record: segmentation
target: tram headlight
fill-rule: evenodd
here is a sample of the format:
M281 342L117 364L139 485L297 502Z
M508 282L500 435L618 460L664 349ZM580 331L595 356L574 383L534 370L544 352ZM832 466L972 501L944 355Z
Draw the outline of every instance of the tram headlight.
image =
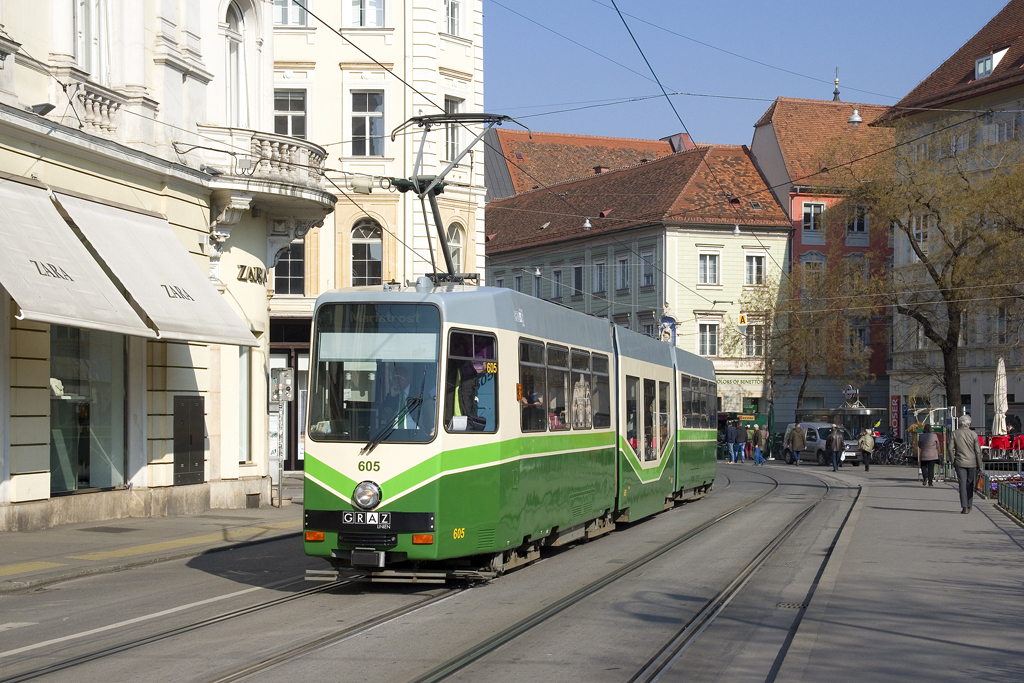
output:
M363 481L356 485L353 494L353 502L360 508L364 510L371 510L376 507L380 503L382 495L381 489L379 485L372 481Z

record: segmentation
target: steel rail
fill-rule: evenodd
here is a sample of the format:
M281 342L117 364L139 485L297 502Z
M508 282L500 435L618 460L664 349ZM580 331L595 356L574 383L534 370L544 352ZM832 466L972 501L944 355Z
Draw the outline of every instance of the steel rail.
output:
M472 663L493 652L514 639L616 581L746 508L759 502L779 488L780 482L770 475L759 472L752 472L774 481L774 487L750 501L734 508L696 527L635 560L577 590L565 597L540 610L414 679L409 683L432 683L443 680Z
M272 668L314 651L327 647L434 604L465 590L465 588L447 589L442 593L393 610L363 622L320 637L312 641L283 651L258 662L212 680L207 683L230 683Z
M307 589L290 595L236 610L186 625L74 657L52 664L8 677L0 678L0 683L19 683L67 669L129 650L171 638L186 633L300 599L350 583L350 581L338 581Z
M629 679L626 683L656 683L667 673L690 645L695 642L728 605L743 589L754 575L792 534L817 506L821 504L833 489L823 480L826 490L820 498L796 515L784 529L759 551L757 555L739 572L725 588L708 601L696 615L692 618ZM837 535L846 523L845 519Z

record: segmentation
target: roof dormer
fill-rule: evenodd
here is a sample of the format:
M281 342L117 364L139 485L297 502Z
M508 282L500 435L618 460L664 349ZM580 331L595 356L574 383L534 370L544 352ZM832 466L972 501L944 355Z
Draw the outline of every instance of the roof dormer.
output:
M975 80L989 76L998 65L1000 61L1009 49L1005 47L983 57L976 59L975 66Z

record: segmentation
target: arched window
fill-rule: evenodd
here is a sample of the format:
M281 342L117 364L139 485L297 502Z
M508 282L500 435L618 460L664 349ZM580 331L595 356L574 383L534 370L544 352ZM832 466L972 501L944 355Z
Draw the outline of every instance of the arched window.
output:
M461 225L457 223L452 223L447 230L447 238L455 272L463 272L463 229Z
M238 5L233 1L228 7L225 19L226 27L225 33L226 45L226 72L227 118L228 125L234 127L244 127L248 125L247 109L244 16Z
M382 230L379 224L371 219L361 219L352 230L352 286L380 285L382 281Z

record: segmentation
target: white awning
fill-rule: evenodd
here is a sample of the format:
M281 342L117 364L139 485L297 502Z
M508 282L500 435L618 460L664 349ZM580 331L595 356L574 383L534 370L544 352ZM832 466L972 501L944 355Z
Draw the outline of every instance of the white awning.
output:
M165 219L114 207L56 192L56 199L65 209L90 245L153 323L160 338L246 346L259 345L252 333L223 298L175 234Z
M43 187L0 179L0 281L20 308L18 317L41 322L108 331L122 334L153 338L157 334L146 325L61 216Z

